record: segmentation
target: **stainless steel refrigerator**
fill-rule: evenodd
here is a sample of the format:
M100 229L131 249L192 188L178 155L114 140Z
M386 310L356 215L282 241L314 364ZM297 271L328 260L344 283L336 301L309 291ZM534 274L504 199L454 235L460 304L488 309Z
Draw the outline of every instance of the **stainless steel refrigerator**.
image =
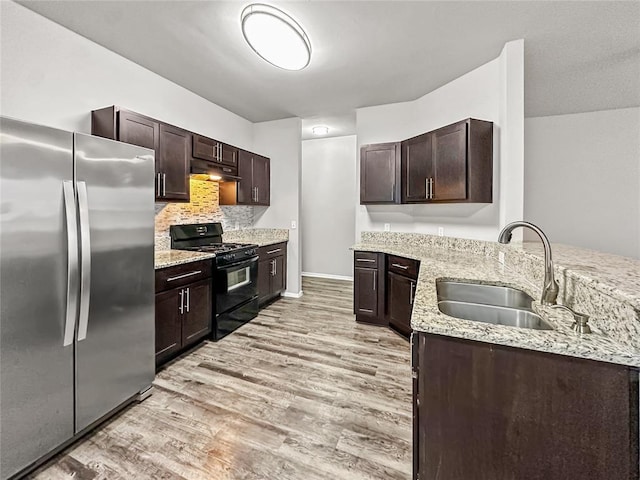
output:
M84 134L73 133L0 117L0 479L7 479L40 461L147 390L154 378L154 151Z

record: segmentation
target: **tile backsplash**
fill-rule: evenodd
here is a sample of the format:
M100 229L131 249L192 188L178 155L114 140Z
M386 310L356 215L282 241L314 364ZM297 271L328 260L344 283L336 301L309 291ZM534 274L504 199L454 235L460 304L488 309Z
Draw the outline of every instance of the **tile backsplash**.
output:
M169 227L173 224L201 223L210 222L221 222L224 230L232 230L237 228L247 228L253 226L254 216L253 206L219 206L219 186L218 182L198 180L191 178L190 183L191 194L189 203L155 203L155 236L165 238L169 236ZM160 243L158 238L155 243Z

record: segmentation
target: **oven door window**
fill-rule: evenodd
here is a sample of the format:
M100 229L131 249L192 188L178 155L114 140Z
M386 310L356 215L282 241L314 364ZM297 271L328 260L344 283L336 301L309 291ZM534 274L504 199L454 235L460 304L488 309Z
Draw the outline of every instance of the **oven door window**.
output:
M227 273L227 291L230 292L236 289L247 285L251 282L250 273L250 267L248 266L242 269L234 270L229 270Z

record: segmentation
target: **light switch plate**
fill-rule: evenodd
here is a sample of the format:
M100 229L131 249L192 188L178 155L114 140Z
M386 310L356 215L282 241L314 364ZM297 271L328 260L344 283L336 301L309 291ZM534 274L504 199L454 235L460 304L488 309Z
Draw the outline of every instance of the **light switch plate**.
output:
M444 228L442 227L438 227L438 235L440 236L444 236Z
M385 223L384 226L384 231L390 231L390 225L389 223Z
M297 227L297 222L294 220L292 220L291 223L291 229L296 229Z

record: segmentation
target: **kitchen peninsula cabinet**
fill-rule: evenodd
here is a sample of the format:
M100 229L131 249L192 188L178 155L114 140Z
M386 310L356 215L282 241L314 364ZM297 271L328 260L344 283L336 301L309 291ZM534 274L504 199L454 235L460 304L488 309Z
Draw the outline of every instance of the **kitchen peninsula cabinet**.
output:
M121 108L116 106L112 106L92 111L92 134L152 149L155 151L155 163L156 173L155 180L156 200L163 202L188 202L190 198L189 180L191 153L191 133L179 128Z
M156 366L160 365L185 349L193 345L211 333L212 329L213 297L211 273L211 260L205 260L156 270Z
M258 293L260 306L262 306L280 295L286 289L287 271L287 246L286 242L265 246L258 248Z
M249 205L270 206L270 159L266 157L243 150L239 150L238 159L238 175L241 179L236 182L220 182L220 205Z
M536 480L588 479L593 480L635 480L639 478L638 463L639 407L638 370L631 367L424 333L415 331L412 338L412 354L414 409L414 478L420 480L443 478L450 480L486 479L497 480L525 479Z
M402 142L402 193L403 203L492 203L493 161L493 123L474 119L468 119Z
M400 143L382 143L362 146L360 152L360 204L395 204L401 202L400 189Z
M411 325L411 317L415 295L419 265L419 261L391 255L387 255L387 311L389 326L397 332L406 337L410 335L412 330Z
M385 314L385 293L384 254L372 252L356 251L354 254L354 312L357 322L381 325L386 325L388 324Z

